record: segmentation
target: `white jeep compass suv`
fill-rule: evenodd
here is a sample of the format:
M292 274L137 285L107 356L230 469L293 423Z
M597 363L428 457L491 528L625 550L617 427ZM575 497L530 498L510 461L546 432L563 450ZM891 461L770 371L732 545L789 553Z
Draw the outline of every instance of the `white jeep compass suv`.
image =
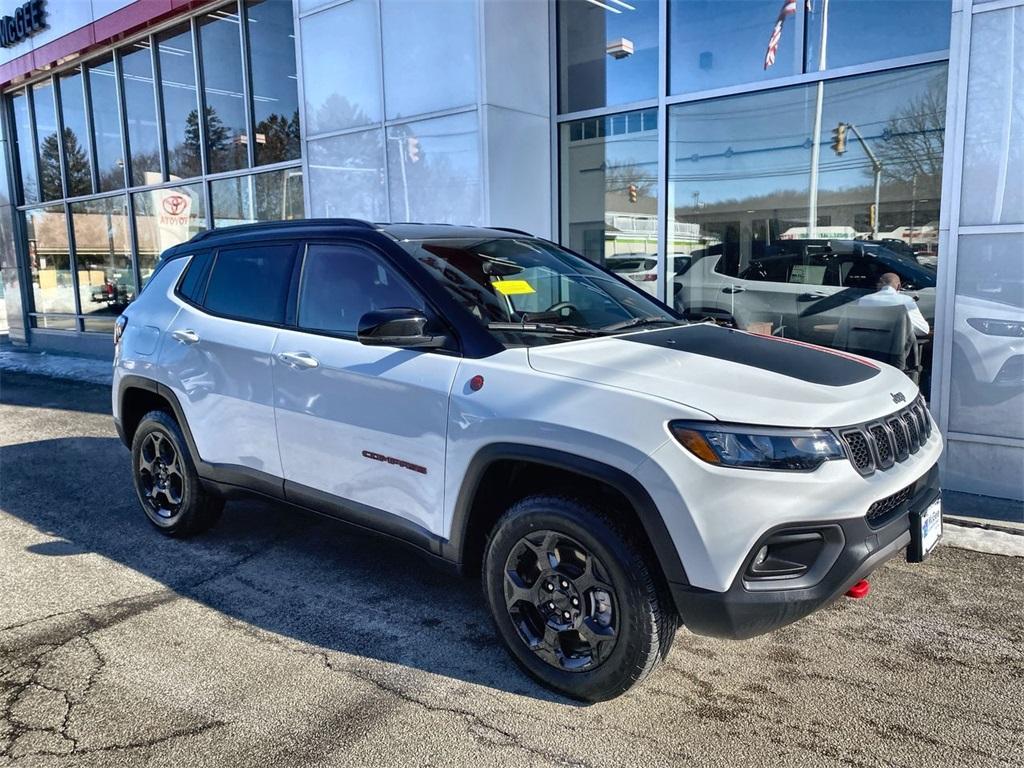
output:
M704 324L691 324L629 282L551 243L518 231L415 224L377 225L355 220L306 220L209 231L165 252L146 288L117 321L113 409L119 433L130 448L135 487L148 520L168 536L194 534L215 522L226 498L253 493L384 533L466 573L480 573L499 635L525 671L549 687L586 701L614 698L644 678L667 653L679 624L698 634L744 639L794 621L840 597L887 559L904 552L915 562L928 554L940 534L936 463L943 444L914 383L890 366L808 345Z

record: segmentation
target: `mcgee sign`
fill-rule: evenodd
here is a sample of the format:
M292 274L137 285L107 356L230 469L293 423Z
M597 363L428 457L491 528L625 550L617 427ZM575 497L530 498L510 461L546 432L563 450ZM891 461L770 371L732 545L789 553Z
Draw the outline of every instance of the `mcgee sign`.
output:
M44 8L44 0L29 0L14 11L13 15L6 15L0 18L0 44L4 47L11 47L23 41L37 32L45 28L45 22L46 12Z

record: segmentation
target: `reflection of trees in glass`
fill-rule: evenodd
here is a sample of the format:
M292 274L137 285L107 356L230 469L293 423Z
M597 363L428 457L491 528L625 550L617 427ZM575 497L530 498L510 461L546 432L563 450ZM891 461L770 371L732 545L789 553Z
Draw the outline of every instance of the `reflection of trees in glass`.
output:
M284 116L275 113L262 120L256 126L257 142L257 164L265 164L279 162L300 157L300 124L297 108L290 119Z
M239 166L237 158L246 154L245 145L232 136L232 129L226 126L214 107L206 106L205 111L207 156L209 160L209 168L213 171L218 169L223 170L248 165L243 161ZM183 145L187 147L189 152L194 152L196 158L199 158L200 137L197 110L192 110L186 120L186 130Z
M57 132L53 132L42 139L40 151L40 175L41 187L44 199L55 199L63 196L62 191L60 157L60 149Z
M874 145L883 167L882 174L885 181L891 183L904 183L916 181L917 192L938 195L940 190L944 148L944 129L946 113L946 75L942 74L934 76L924 91L910 100L906 107L888 121L881 140Z
M64 155L68 185L68 192L71 196L87 194L91 191L91 168L86 150L80 144L77 136L72 129L65 127L63 134Z
M255 177L254 203L257 220L269 220L301 218L303 214L303 204L301 178L301 170L295 169L263 174Z
M316 117L313 121L313 126L329 126L341 128L350 128L364 125L369 126L372 122L360 107L351 103L348 99L336 93L332 93L320 107L317 111Z

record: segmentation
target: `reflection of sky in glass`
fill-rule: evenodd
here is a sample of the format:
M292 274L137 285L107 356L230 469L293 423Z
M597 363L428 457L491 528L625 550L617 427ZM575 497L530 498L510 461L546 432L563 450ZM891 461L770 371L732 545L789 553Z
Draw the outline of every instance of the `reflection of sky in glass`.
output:
M620 104L656 97L658 81L658 4L655 0L601 1L608 9L588 0L563 0L559 5L559 37L561 49L560 100L563 111L575 111L608 105ZM607 45L622 38L632 43L634 52L617 60L607 53Z
M798 36L800 31L796 17L788 17L784 24L774 65L765 71L764 58L770 37L781 7L781 0L673 0L670 4L670 92L675 93L703 90L747 82L752 82L795 74L800 71Z
M809 71L817 68L824 0L813 0L809 14L801 1L796 14L785 18L774 66L764 69L765 53L782 5L781 0L669 0L669 86L672 93L699 91L799 74L805 36ZM563 112L639 101L657 96L658 10L655 0L632 0L627 4L601 0L607 9L590 0L563 0L559 3L560 101ZM828 5L828 68L833 68L946 49L948 45L950 17L948 0L831 0ZM606 45L623 37L633 43L634 53L617 60L606 53Z
M949 34L951 17L949 0L831 0L828 5L827 67L833 68L945 49L949 47ZM817 70L823 0L814 0L814 11L808 18L808 47L807 70Z

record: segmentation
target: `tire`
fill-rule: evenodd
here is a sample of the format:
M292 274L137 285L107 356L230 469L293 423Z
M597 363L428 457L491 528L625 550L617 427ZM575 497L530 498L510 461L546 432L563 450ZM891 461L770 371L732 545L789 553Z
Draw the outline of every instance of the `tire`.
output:
M138 498L148 520L164 535L176 537L185 537L199 533L211 527L218 520L225 502L204 489L198 476L182 431L174 418L164 411L151 411L142 418L134 434L132 444L132 459L133 481Z
M569 496L537 495L516 502L497 522L485 546L483 579L486 598L498 631L515 661L526 673L545 686L575 699L591 702L604 701L619 696L647 677L668 653L679 623L675 612L656 579L645 550L612 515L586 502Z

